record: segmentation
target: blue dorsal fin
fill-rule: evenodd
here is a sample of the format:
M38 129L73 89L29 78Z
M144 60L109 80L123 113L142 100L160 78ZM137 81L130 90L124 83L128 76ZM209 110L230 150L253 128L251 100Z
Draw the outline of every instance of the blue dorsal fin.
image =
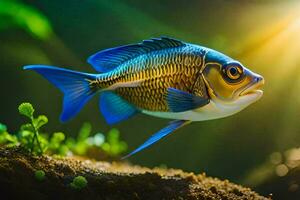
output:
M200 107L201 107L209 103L209 98L205 98L200 96L197 96L187 92L173 88L168 88L167 93L166 99L169 107L170 111L175 112L181 112L194 109Z
M118 95L113 92L106 91L101 93L99 105L100 105L100 109L107 122L107 123L111 125L127 119L132 116L136 114L138 111L134 106L130 104L125 100L123 99Z
M148 140L136 149L127 155L122 158L123 159L125 159L138 152L146 148L163 138L170 134L176 130L190 123L191 123L191 121L181 120L174 120L169 123L169 125L164 128L160 130L149 138Z
M143 54L153 51L182 46L186 45L184 42L174 39L166 37L162 37L160 38L154 38L149 40L145 40L141 43L117 47L104 50L97 53L89 57L87 61L90 64L99 72L107 72L113 70L121 64L131 59Z

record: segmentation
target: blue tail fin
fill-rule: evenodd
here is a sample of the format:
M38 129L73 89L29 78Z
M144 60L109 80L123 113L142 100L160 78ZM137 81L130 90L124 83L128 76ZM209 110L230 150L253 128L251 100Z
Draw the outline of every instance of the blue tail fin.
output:
M95 94L96 90L90 86L89 80L95 80L95 75L91 74L83 73L65 69L50 66L40 65L30 65L23 68L26 70L33 70L37 72L58 88L64 93L63 110L60 119L64 122L70 119L75 116L88 101L91 97Z

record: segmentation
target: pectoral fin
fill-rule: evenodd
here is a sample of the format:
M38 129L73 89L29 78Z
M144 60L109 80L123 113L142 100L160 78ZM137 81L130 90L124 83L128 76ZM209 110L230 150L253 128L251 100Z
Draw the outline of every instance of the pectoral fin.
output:
M191 121L181 120L175 120L171 122L170 122L168 126L162 129L153 135L144 143L136 149L129 154L123 157L122 159L123 159L127 158L136 153L148 147L166 136L178 129L190 123L191 123Z
M100 105L100 110L105 118L107 123L111 125L120 122L129 118L133 116L138 113L138 110L132 105L126 101L118 95L112 92L106 91L101 93L99 105Z
M197 96L193 94L180 90L173 88L168 88L166 99L169 107L170 111L175 112L181 112L194 109L200 107L201 107L209 103L209 98L201 97L202 96Z

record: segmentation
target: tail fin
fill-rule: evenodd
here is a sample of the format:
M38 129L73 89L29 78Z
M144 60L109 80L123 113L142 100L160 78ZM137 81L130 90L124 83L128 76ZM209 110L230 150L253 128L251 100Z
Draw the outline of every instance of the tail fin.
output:
M58 88L64 93L63 108L62 115L61 113L60 119L64 122L70 119L76 115L88 101L95 93L97 91L90 87L90 83L89 80L94 80L96 75L91 74L78 72L70 70L49 66L41 65L30 65L23 68L26 70L34 70L40 74Z

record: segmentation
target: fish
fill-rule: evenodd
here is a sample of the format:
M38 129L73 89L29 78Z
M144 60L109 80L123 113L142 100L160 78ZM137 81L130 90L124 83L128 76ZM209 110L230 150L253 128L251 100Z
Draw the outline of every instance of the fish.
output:
M98 94L100 95L99 102L100 110L108 124L112 125L128 119L139 113L162 118L172 119L167 126L157 132L136 149L127 155L123 159L133 155L192 122L210 120L226 117L234 114L244 109L261 98L263 94L262 87L264 83L264 78L248 69L238 61L218 51L202 46L182 41L177 39L163 36L165 37L154 38L137 43L106 49L98 52L89 57L87 61L98 73L86 73L45 65L32 65L24 66L24 70L32 70L40 74L60 90L64 95L62 112L60 118L62 122L66 122L75 116L90 99Z

